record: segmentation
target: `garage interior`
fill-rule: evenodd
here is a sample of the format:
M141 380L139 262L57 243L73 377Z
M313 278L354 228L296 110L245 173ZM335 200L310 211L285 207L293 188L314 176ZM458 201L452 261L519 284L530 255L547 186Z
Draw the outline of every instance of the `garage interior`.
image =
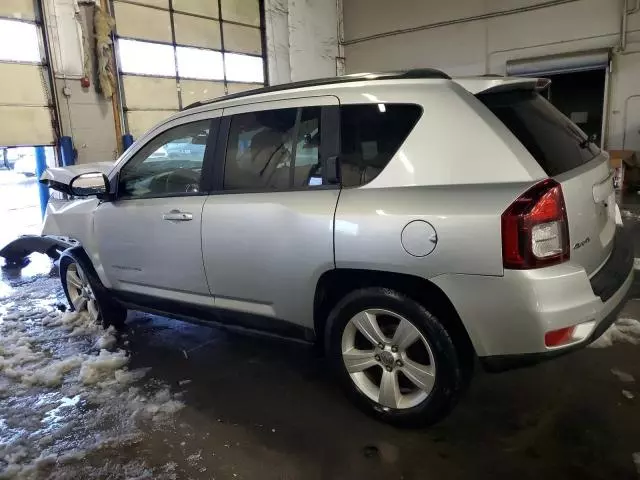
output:
M375 421L350 406L332 382L323 357L307 344L217 326L192 324L147 313L130 312L124 332L109 331L62 313L67 303L55 264L45 255L34 253L25 268L2 268L0 294L0 478L50 479L187 479L514 478L640 479L640 284L634 280L629 300L603 341L552 362L495 375L476 370L476 378L456 410L442 422L425 429L399 429ZM454 77L514 75L552 80L544 95L603 149L610 152L622 217L640 260L640 0L396 0L0 0L0 248L20 235L39 234L45 204L62 204L67 198L37 183L45 168L114 161L151 127L193 103L266 86L354 73L434 67Z

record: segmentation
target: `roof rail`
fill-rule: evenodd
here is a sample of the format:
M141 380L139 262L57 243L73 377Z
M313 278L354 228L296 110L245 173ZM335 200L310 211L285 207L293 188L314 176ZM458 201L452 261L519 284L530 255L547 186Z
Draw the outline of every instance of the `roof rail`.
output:
M183 108L185 110L214 103L220 101L241 98L261 94L288 90L292 89L335 84L360 81L373 80L421 79L451 79L448 75L438 69L420 68L397 72L359 73L333 77L316 79L282 84L260 88L219 97L209 100L195 102Z

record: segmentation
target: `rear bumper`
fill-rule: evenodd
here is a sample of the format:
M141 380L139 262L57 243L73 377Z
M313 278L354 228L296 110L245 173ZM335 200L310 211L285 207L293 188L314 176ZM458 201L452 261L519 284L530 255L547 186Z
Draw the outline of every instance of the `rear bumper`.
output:
M599 338L616 320L619 313L625 305L626 297L633 278L633 272L629 272L629 285L624 293L622 300L617 303L612 311L596 325L595 329L587 339L573 345L559 349L536 353L507 355L499 355L480 357L480 361L484 369L489 372L496 373L513 369L531 366L581 349Z
M551 267L526 271L505 270L503 277L485 277L462 275L444 275L433 280L451 300L466 328L482 364L488 371L499 371L534 364L582 348L602 335L615 320L625 301L633 281L633 247L628 233L618 228L613 251L607 262L590 280L583 268L570 262ZM546 332L584 323L593 323L593 329L586 337L566 346L549 348L544 344L544 336Z

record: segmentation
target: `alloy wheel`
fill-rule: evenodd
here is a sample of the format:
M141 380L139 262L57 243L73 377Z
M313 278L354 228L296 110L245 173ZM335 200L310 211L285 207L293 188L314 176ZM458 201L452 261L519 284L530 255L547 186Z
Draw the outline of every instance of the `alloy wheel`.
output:
M383 407L391 409L406 409L414 407L426 399L434 387L436 375L436 367L431 347L424 336L413 323L398 313L383 309L366 309L351 317L343 332L341 344L343 362L352 381L363 394Z
M68 267L66 273L66 281L68 294L74 309L77 313L88 315L91 320L98 322L100 313L95 295L85 273L77 263L71 263Z

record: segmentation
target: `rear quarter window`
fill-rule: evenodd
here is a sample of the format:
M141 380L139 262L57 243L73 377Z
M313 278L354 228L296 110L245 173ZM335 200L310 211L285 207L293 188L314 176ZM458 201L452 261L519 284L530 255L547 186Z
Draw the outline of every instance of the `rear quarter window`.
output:
M477 96L504 124L518 139L537 161L546 173L550 176L555 176L571 170L591 160L600 153L599 148L592 143L582 131L550 103L536 92L521 90L517 91L483 94Z
M343 186L348 187L360 186L374 179L386 166L408 136L418 121L422 113L422 109L419 105L409 104L366 104L346 105L340 106L341 130L341 151L340 158L341 180Z

